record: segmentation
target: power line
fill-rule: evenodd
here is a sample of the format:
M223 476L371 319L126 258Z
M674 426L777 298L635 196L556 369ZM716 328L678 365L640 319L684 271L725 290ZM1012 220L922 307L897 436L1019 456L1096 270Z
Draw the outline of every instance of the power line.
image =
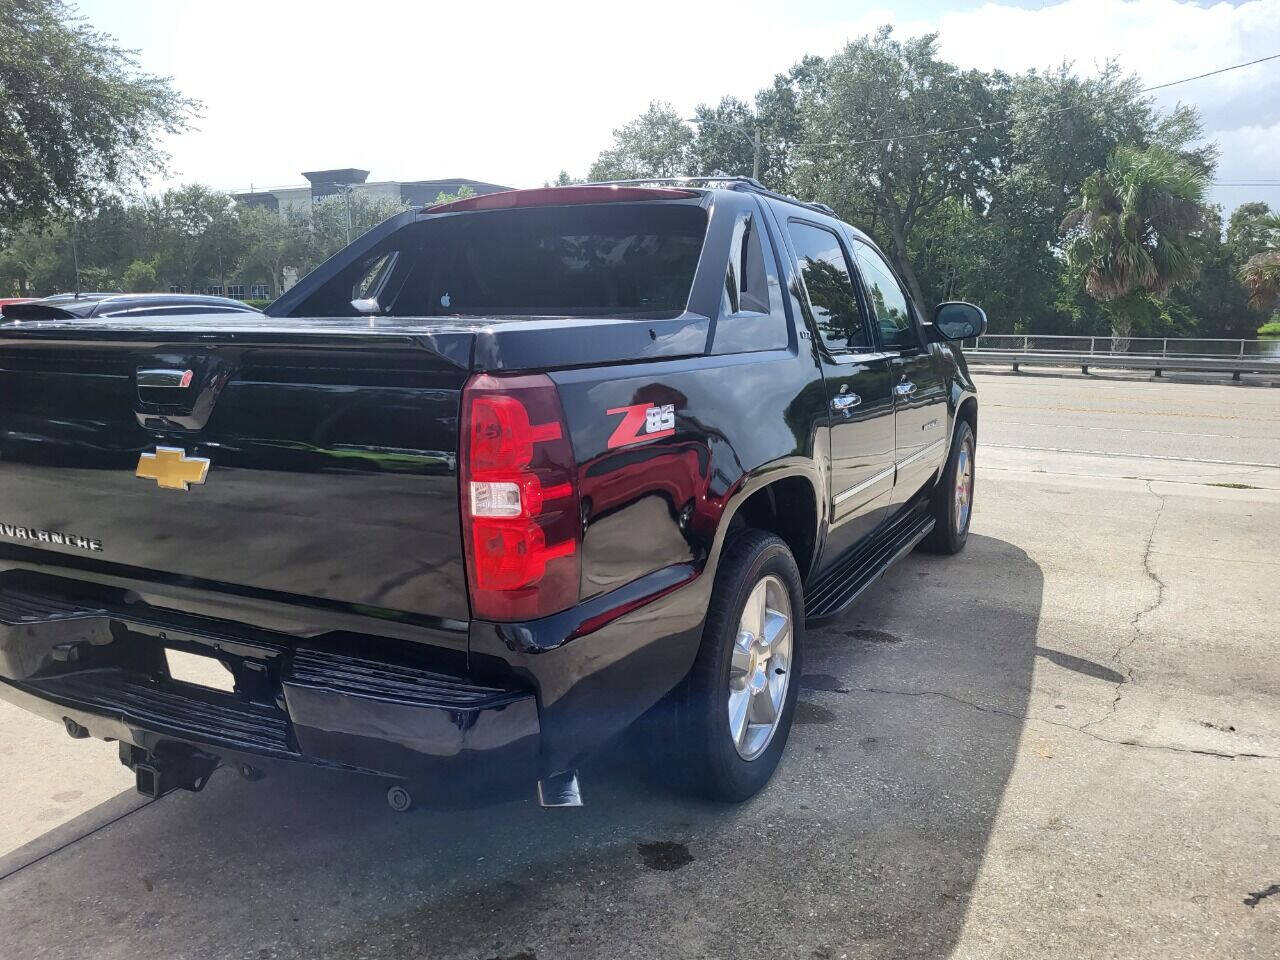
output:
M1276 59L1280 59L1280 52L1250 61L1225 67L1198 75L1146 88L1138 92L1145 93L1213 76Z
M834 146L852 147L928 138L988 129L1014 123L1018 117L988 122L983 122L945 130L931 131L854 141L833 141L821 143L793 143L793 147L811 147ZM1279 53L1246 62L1235 64L1204 73L1140 89L1134 95L1140 95L1267 62L1280 59ZM1084 104L1078 103L1039 114L1045 118L1081 108Z

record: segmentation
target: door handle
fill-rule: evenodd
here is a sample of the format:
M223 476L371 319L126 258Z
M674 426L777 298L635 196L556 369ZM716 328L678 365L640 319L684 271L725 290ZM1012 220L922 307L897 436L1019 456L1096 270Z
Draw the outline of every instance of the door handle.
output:
M861 404L861 399L859 395L851 393L837 395L831 399L831 409L838 412L842 412L849 417L851 409Z
M912 395L916 389L915 384L904 379L895 386L894 390L896 395L900 397L904 397Z

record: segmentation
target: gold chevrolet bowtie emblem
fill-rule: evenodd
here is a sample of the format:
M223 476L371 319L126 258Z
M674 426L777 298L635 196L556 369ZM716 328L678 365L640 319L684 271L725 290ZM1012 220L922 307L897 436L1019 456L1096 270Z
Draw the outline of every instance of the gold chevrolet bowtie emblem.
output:
M159 487L169 489L188 490L190 484L204 484L210 465L210 459L187 457L184 450L180 448L158 446L154 453L142 453L137 466L136 477L155 480Z

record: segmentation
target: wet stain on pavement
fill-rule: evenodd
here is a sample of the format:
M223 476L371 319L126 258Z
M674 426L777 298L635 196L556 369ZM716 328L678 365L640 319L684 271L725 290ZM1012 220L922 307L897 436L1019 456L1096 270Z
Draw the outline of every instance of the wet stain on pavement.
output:
M488 959L491 960L537 960L536 955L532 950L522 950L506 957L500 957L496 956Z
M806 701L799 701L796 706L793 723L798 724L824 724L834 722L837 714L827 709Z
M904 638L884 631L864 628L843 631L845 636L861 642L883 644L895 644L904 642Z
M1230 725L1215 723L1210 721L1200 720L1200 725L1206 728L1216 730L1222 732L1236 732L1234 725Z
M651 869L663 871L674 871L690 864L694 859L685 844L667 841L636 844L638 851L645 866Z
M851 689L836 677L825 674L806 674L801 677L801 687L807 689L843 693L849 693Z
M1242 902L1251 909L1256 907L1266 898L1280 894L1280 884L1273 884L1261 891L1249 893Z

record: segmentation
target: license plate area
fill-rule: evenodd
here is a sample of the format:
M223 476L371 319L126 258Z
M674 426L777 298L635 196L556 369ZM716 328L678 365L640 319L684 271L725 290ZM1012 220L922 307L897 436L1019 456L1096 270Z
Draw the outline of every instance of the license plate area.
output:
M165 646L163 650L168 676L174 681L206 689L229 693L235 693L235 677L231 670L217 658Z

